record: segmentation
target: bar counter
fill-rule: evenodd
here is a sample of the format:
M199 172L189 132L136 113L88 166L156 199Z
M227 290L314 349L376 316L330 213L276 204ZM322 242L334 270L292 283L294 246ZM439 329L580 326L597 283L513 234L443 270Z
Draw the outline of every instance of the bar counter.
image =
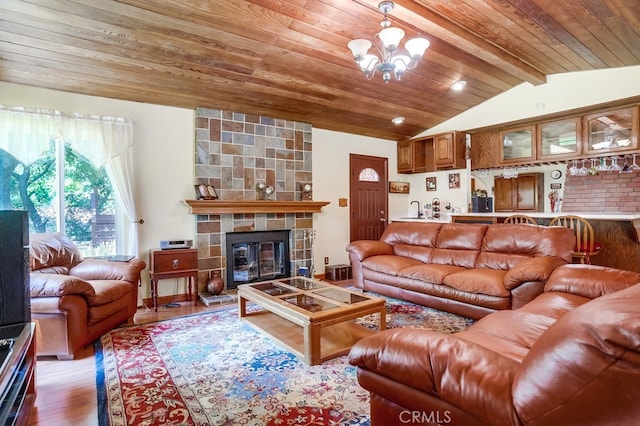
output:
M535 218L540 225L547 225L553 217L565 215L575 215L580 216L588 220L594 229L596 241L602 245L601 252L591 258L593 264L640 272L640 214L628 214L602 213L596 214L564 212L560 213L523 213L529 216ZM517 213L503 212L496 213L451 213L451 221L461 223L501 223L507 217Z

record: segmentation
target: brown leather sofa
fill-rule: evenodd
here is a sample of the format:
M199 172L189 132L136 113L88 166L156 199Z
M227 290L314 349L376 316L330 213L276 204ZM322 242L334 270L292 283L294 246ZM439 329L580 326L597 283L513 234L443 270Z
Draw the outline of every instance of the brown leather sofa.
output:
M362 340L353 347L349 356L350 363L358 367L358 378L360 385L371 392L371 425L422 424L483 425L606 425L637 424L640 417L640 286L640 273L592 265L564 265L553 271L544 288L544 293L517 310L495 312L481 319L465 331L449 335L418 329L389 329Z
M37 345L37 355L53 355L60 359L73 359L75 352L93 341L108 331L121 324L132 320L137 309L138 287L141 271L147 266L142 260L133 259L128 262L113 262L106 259L88 258L83 260L75 244L60 232L30 235L30 287L32 320L37 321L40 339Z
M353 285L361 289L477 319L497 310L514 309L524 305L542 292L544 283L554 269L571 261L575 237L567 228L538 226L523 224L481 224L418 222L393 222L386 229L379 241L365 240L352 242L346 246L352 267Z

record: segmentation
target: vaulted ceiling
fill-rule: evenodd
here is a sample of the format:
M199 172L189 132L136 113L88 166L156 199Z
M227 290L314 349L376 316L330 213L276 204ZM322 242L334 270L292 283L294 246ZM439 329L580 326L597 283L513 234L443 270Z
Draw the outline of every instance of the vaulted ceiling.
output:
M395 140L403 139L417 134L523 82L541 85L549 74L635 65L640 64L640 1L627 0L397 0L390 16L393 25L404 29L408 38L422 35L432 42L422 61L401 80L384 83L378 73L370 81L359 71L346 44L354 38L371 38L381 27L377 0L4 0L0 2L0 80L97 96L189 108L201 106L311 123L315 127ZM462 78L469 83L462 92L453 92L448 86ZM405 116L403 125L392 125L391 117Z

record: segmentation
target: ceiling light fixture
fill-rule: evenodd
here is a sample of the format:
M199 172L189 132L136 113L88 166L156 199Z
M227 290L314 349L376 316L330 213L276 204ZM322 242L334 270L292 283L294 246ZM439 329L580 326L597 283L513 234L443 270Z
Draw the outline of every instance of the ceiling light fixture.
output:
M467 84L468 83L464 80L461 80L454 83L450 86L451 89L455 91L461 91Z
M399 116L398 117L394 117L391 121L392 121L392 123L397 125L401 124L405 121L405 117Z
M401 79L406 70L415 68L431 43L425 38L414 38L407 41L404 46L408 53L398 52L398 47L405 34L402 29L392 27L387 15L394 7L394 1L383 1L378 4L379 11L385 16L380 23L382 30L373 36L373 43L366 39L357 39L349 42L348 46L352 53L356 62L367 79L372 79L376 70L381 72L383 80L387 84L393 75L397 80ZM374 44L381 57L367 52Z

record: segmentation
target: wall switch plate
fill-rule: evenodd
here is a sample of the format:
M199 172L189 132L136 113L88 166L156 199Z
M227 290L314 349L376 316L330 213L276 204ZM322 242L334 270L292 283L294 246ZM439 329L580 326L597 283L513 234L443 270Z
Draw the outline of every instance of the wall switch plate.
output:
M327 265L329 264L329 257L325 257L324 260L324 264Z

